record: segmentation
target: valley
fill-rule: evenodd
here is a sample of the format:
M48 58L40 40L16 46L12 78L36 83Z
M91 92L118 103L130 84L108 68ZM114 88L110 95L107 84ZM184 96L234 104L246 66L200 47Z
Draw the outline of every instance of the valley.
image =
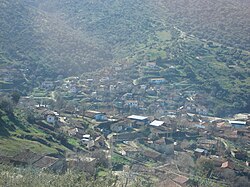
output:
M167 0L108 0L104 1L90 0L33 1L29 0L2 0L0 4L0 97L0 172L0 185L6 184L10 186L21 185L62 186L62 185L113 186L249 186L249 158L250 80L249 23L249 10L247 1L239 0L198 1L194 0L172 2ZM36 184L31 179L39 170L43 170ZM65 182L64 177L71 179ZM24 167L32 169L19 169ZM51 179L46 183L46 178Z

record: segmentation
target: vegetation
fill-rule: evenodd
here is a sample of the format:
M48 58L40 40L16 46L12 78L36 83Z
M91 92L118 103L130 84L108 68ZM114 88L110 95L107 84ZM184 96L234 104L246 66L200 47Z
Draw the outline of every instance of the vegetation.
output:
M18 186L23 187L35 186L42 187L49 186L53 187L60 186L73 186L100 187L98 186L103 187L114 186L115 182L115 177L111 176L107 176L106 178L100 177L96 179L88 178L86 178L84 173L74 172L69 171L64 174L61 175L50 173L40 171L29 168L24 169L20 168L16 168L9 166L0 165L0 186L7 186L14 187Z
M249 111L249 37L248 30L249 26L248 1L221 0L214 2L204 0L198 1L190 0L188 4L184 1L173 2L166 0L149 1L127 0L113 1L109 0L105 1L79 0L46 1L12 0L3 0L0 5L0 21L1 26L0 31L0 47L0 56L1 68L12 66L18 69L22 69L23 76L17 81L10 83L0 80L1 88L10 89L15 86L20 89L22 94L26 94L30 89L39 85L46 79L76 75L103 67L115 61L125 63L129 61L140 63L146 61L156 60L163 69L150 76L163 76L169 79L175 85L187 78L190 87L208 92L212 97L210 106L213 114L223 116L231 113ZM47 97L45 93L38 91L35 95L41 97ZM175 66L176 70L167 68L171 65Z
M73 80L72 76L94 78L111 71L117 82L123 77L126 85L120 85L128 88L120 92L138 92L128 84L141 85L147 81L146 87L154 87L149 82L150 78L163 78L166 83L158 89L145 88L145 107L150 108L149 113L153 113L159 105L150 105L161 100L167 101L171 97L177 105L172 106L170 101L163 110L175 110L185 104L190 104L186 101L191 97L191 102L195 96L196 108L205 109L204 115L229 116L235 113L250 111L250 40L249 29L250 25L249 2L245 0L219 0L215 1L203 0L180 0L176 1L166 0L107 0L103 1L89 0L1 0L0 5L0 143L0 156L13 156L27 148L36 153L61 156L73 152L91 152L92 156L97 159L98 166L95 180L82 174L69 171L62 175L53 174L29 169L23 169L0 165L0 186L120 186L119 180L113 176L108 168L112 165L112 169L121 170L123 165L130 165L134 161L115 152L110 160L100 151L93 152L85 150L79 139L70 137L64 132L70 129L70 125L60 129L57 125L48 123L42 114L34 113L34 103L27 103L27 107L17 107L21 96L33 95L34 100L40 100L51 106L53 110L67 113L61 118L64 122L82 127L85 133L93 135L100 135L89 122L81 116L86 109L115 108L103 102L99 102L99 98L87 98L100 92L94 87L89 91L85 90L78 95L71 90L69 86L87 86L78 84L78 79L70 83L64 79ZM209 159L198 159L195 164L191 156L178 158L188 174L196 165L198 176L192 181L208 186L218 179L228 180L235 186L241 186L248 185L247 178L231 170L217 171L213 161ZM248 152L248 144L243 145L245 140L239 138L235 143L235 147L242 147L243 151ZM56 89L42 87L44 81L51 81ZM149 186L147 182L139 180L130 186ZM145 66L146 62L156 61L156 67ZM145 165L154 166L153 160L148 159ZM165 91L173 92L173 97L166 96ZM104 96L108 98L111 94L107 92ZM202 181L203 177L212 181ZM137 157L146 160L138 153ZM113 67L108 70L103 67ZM148 135L149 131L143 130Z
M7 96L0 99L0 143L1 145L0 150L2 157L4 153L4 155L13 156L19 153L25 149L29 149L34 152L42 154L48 154L52 153L57 154L62 154L75 148L79 148L79 144L73 139L70 139L63 134L59 132L54 131L52 126L44 121L36 121L35 114L28 110L24 111L24 110L16 106L15 102L17 98L15 97L7 97Z

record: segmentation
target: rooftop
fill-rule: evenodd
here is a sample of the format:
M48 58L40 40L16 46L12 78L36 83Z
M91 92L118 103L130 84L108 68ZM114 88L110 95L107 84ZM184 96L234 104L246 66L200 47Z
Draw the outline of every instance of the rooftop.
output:
M201 153L205 152L205 150L200 148L196 148L195 151L196 152Z
M90 134L86 134L81 137L85 138L90 138L92 136Z
M128 119L137 120L143 121L148 119L148 117L136 115L132 115L127 117Z
M229 121L230 124L235 125L246 125L246 121Z
M157 127L161 126L166 122L162 121L155 120L149 124L152 126L156 126Z
M99 114L103 113L102 112L91 110L87 110L86 113Z

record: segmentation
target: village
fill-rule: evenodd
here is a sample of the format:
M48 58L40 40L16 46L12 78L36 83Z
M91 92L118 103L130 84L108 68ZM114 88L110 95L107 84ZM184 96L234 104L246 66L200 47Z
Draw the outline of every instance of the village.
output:
M1 157L1 163L14 163L18 165L32 165L39 168L50 169L62 172L68 169L80 170L92 175L98 172L103 174L110 169L118 176L126 176L125 179L131 181L136 175L149 176L152 180L161 181L158 186L187 186L190 181L218 182L215 178L224 179L219 183L226 184L230 177L249 173L249 151L250 135L249 126L250 114L239 114L226 119L211 116L207 99L207 94L198 90L193 90L188 82L183 82L179 84L172 84L170 80L156 75L162 67L158 66L156 62L147 62L136 66L128 63L124 65L118 64L113 67L109 67L97 72L85 74L81 77L72 77L56 81L46 80L37 88L35 88L30 96L21 97L19 104L20 108L30 109L35 115L36 121L40 121L41 127L46 132L54 131L64 133L71 141L65 144L72 150L59 156L51 155L40 155L28 150L24 151L13 157ZM200 172L205 176L213 175L214 177L207 180L194 173L194 167L199 168L195 172ZM176 67L171 65L167 68L172 72L176 72ZM39 141L44 145L48 142Z

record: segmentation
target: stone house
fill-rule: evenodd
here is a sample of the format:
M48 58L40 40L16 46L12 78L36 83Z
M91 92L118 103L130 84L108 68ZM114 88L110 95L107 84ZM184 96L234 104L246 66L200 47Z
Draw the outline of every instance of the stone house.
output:
M116 133L120 132L125 131L131 128L132 126L129 120L121 120L123 121L119 121L115 123L113 123L110 125L110 129L112 132L116 132Z
M151 148L156 150L157 151L158 151L167 155L173 154L174 152L174 142L164 137L162 137L162 138L152 142L152 143L149 144L149 148L150 146Z

